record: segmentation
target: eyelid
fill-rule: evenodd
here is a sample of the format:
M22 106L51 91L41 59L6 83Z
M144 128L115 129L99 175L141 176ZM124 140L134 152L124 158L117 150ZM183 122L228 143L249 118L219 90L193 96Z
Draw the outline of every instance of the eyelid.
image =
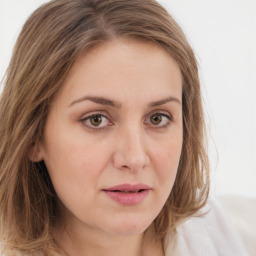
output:
M108 117L108 113L106 116L105 111L96 111L94 112L92 112L88 113L78 120L80 121L82 125L91 130L97 131L106 129L115 124L110 120L113 118ZM164 110L156 110L146 115L146 119L144 123L155 129L167 128L173 121L173 117L168 111ZM100 116L107 119L109 124L101 126L96 126L88 124L85 122L94 116ZM155 115L158 116L160 116L166 118L167 118L167 121L163 124L159 125L155 125L148 119ZM105 113L103 114L102 112L103 112Z
M96 130L101 130L109 128L108 127L113 125L113 123L109 117L101 112L102 111L94 111L96 112L92 112L85 115L81 118L79 120L80 123L84 126L91 130L98 131ZM109 124L108 124L104 126L95 126L84 123L92 117L96 116L100 116L107 119Z
M150 126L157 129L166 128L174 121L173 118L173 116L168 112L164 110L157 110L153 112L151 112L151 113L147 115L146 120L149 118L150 118L155 115L161 116L167 118L168 121L165 124L161 125L155 125L153 124L149 121ZM148 123L146 122L145 122L146 124Z
M164 116L173 121L173 116L169 111L163 110L156 110L151 112L146 116L149 117L153 115L160 115Z

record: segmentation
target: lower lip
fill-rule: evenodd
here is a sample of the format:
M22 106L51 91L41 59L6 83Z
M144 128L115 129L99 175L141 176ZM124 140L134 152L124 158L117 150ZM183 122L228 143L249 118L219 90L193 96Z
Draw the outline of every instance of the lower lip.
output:
M142 202L148 195L150 191L149 189L136 193L126 193L110 191L104 191L110 198L119 203L123 205L136 205Z

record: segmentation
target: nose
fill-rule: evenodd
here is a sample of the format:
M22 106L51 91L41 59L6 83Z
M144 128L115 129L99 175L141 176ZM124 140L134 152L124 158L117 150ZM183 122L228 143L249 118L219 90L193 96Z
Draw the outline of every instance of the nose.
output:
M148 154L146 145L145 140L145 134L143 134L143 131L134 127L131 127L119 132L118 137L115 142L116 146L113 158L114 166L121 170L130 170L136 172L142 170L150 164L150 158Z

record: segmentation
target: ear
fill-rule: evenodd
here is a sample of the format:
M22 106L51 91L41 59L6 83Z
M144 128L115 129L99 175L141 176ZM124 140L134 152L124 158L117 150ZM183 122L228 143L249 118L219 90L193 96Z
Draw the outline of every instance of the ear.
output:
M31 146L30 150L29 148L29 154L28 152L29 159L33 162L39 162L43 160L44 159L43 154L43 148L41 144L37 143L33 143Z

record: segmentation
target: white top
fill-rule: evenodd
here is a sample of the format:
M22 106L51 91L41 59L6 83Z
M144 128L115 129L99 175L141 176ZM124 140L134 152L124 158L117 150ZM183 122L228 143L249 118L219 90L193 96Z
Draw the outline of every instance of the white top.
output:
M192 217L186 221L177 228L177 237L167 237L165 243L165 256L248 256L241 241L223 211L220 204L217 200L210 200L206 207L199 211L205 212L209 211L206 215L199 217Z

